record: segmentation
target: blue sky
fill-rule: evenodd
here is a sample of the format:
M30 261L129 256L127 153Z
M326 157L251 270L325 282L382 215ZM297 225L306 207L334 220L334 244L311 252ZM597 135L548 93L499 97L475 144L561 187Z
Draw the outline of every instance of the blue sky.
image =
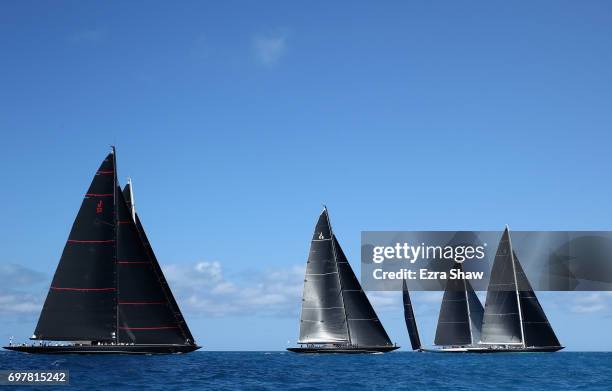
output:
M310 236L323 202L328 205L336 233L357 271L361 230L500 229L506 224L517 230L611 230L612 224L610 168L612 81L612 6L606 1L470 2L307 3L283 2L183 2L179 8L156 2L69 2L49 4L23 1L0 4L0 130L4 147L0 160L4 187L0 195L3 213L0 302L0 338L29 336L84 191L110 144L117 144L120 178L133 177L138 211L198 341L208 349L281 349L298 337L299 297ZM611 349L612 296L601 293L542 294L542 301L562 342L571 349ZM372 294L373 302L393 340L405 346L408 342L397 295ZM424 293L414 297L424 340L431 344L440 298Z

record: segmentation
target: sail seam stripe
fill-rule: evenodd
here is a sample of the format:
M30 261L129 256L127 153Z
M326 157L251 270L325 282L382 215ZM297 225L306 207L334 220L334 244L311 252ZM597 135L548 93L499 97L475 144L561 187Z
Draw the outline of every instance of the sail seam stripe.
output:
M319 275L319 276L323 275L327 275L338 274L337 270L336 272L320 273L306 273L307 277L308 275L312 275L316 276Z
M105 194L95 193L87 193L86 192L85 197L108 197L113 196L113 194L103 193Z
M126 330L152 330L171 329L175 329L179 327L177 326L160 326L158 327L119 327L119 329Z
M55 290L76 291L114 291L117 289L113 288L83 288L63 287L57 287L51 286L50 289Z
M70 239L66 242L73 243L111 243L116 241L114 240L74 240Z

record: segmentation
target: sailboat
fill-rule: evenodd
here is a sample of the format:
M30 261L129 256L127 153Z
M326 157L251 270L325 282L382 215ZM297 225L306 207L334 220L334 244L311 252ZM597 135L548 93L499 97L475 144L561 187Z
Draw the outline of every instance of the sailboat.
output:
M412 305L409 292L407 286L406 280L404 278L402 287L402 291L404 310L404 317L411 343L412 350L421 352L423 349L420 339Z
M73 225L40 315L34 334L30 339L41 341L37 344L10 345L3 348L10 350L29 353L124 354L186 353L199 349L195 342L169 287L149 242L134 206L131 180L123 191L118 184L116 168L116 154L114 146L97 171L85 196Z
M382 353L399 349L391 341L368 299L352 269L332 229L327 209L324 208L318 219L312 239L305 274L300 322L300 334L297 347L288 348L287 350L298 353Z
M436 344L446 345L441 349L429 351L444 352L495 353L502 352L554 352L564 348L559 342L532 288L512 246L509 228L506 227L500 240L495 257L488 288L479 340L475 337L473 332L478 330L478 315L475 316L473 309L479 310L476 302L477 298L465 280L466 299L453 302L453 294L449 294L447 302L443 304L439 319L450 322L448 326L438 326L439 333L436 334ZM465 302L465 311L453 312L459 307L456 302ZM467 319L459 323L462 327L451 323L458 319ZM468 340L467 325L470 325L471 334ZM456 343L465 340L466 344ZM450 290L446 289L445 298Z
M429 352L466 352L471 348L477 347L480 341L482 326L484 309L469 281L465 279L448 279L440 308L434 344L442 347L439 349L423 349ZM460 263L455 263L453 267L458 272L463 272L463 265Z

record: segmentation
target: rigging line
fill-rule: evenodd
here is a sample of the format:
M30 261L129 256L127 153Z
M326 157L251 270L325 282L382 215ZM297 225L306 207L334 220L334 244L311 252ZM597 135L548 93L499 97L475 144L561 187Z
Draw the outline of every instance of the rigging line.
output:
M468 324L470 332L470 343L474 345L474 340L472 328L471 315L467 287L467 282L464 278L463 281L466 305L468 320Z

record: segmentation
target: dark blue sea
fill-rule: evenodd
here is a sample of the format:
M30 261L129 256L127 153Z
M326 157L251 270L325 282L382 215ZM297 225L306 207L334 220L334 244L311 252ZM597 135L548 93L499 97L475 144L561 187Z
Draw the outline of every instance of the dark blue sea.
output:
M70 373L70 386L48 387L19 386L25 389L129 390L134 389L169 390L273 390L404 390L408 389L437 390L554 390L565 389L588 390L612 390L612 353L586 353L574 352L482 355L397 352L381 355L301 355L283 352L199 352L183 355L137 356L55 356L31 355L2 351L0 355L0 369L68 369Z

